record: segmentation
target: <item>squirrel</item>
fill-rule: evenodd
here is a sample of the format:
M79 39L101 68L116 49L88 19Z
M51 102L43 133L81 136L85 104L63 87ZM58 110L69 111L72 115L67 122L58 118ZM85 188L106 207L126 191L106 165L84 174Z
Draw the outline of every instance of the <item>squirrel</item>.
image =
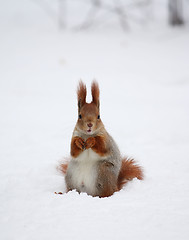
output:
M92 103L87 103L86 98L87 92L86 85L80 80L77 91L78 103L78 119L71 140L71 159L68 163L64 163L60 165L61 170L65 175L65 179L67 191L70 191L74 189L79 192L85 192L89 195L93 196L106 197L113 195L113 193L119 191L123 186L126 183L134 178L143 179L143 172L140 166L137 165L133 159L122 158L118 147L114 140L106 130L102 122L100 115L99 88L97 81L93 81L91 87L92 99Z

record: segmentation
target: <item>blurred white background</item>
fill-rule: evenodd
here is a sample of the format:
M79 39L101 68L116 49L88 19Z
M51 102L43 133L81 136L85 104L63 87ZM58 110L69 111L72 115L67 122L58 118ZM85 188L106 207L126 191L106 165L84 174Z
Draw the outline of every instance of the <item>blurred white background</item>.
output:
M127 238L138 239L188 239L189 209L188 175L189 165L189 112L188 108L189 100L189 0L183 0L53 0L0 0L0 176L1 180L0 205L0 225L1 239L53 239L57 238L72 239L123 239ZM144 169L145 181L134 180L121 191L106 199L93 198L84 194L78 194L74 191L66 194L64 179L56 170L59 161L69 156L71 135L77 118L76 88L80 78L86 83L90 94L90 83L94 78L99 82L101 93L101 117L108 131L115 139L123 155L134 157ZM54 195L55 191L64 191L63 195ZM91 99L89 94L87 100Z

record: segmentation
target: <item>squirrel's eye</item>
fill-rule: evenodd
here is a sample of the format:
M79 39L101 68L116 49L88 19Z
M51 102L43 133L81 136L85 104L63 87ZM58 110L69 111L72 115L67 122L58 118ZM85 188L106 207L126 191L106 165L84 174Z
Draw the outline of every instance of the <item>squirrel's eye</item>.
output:
M82 117L80 113L79 115L79 119L83 118Z
M100 115L98 115L97 119L100 119Z

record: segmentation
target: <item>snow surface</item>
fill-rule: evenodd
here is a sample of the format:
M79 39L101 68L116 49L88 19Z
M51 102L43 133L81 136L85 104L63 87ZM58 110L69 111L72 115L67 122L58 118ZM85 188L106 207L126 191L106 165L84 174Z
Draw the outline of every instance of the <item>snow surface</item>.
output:
M126 34L120 31L103 33L87 32L60 32L51 25L48 18L41 13L41 19L36 19L38 8L32 1L22 1L15 3L9 0L1 3L0 40L0 178L1 187L0 198L0 236L1 240L26 239L117 239L163 239L180 240L189 239L189 109L189 33L187 28L175 29L170 29L165 26L134 31ZM64 177L57 172L56 167L63 158L69 156L70 139L77 117L76 86L81 77L89 86L94 77L98 80L101 91L101 117L107 129L117 142L122 153L135 158L144 169L145 173L145 181L132 180L124 189L110 197L102 199L84 194L79 194L74 191L61 195L55 195L54 192L65 191Z

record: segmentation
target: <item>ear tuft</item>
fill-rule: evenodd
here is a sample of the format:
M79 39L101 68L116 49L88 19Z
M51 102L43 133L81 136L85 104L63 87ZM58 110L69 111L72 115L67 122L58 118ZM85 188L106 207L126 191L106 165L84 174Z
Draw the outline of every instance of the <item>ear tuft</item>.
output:
M96 104L98 108L99 106L99 86L97 82L95 81L93 81L91 87L92 98L92 102Z
M80 80L77 90L78 104L78 108L80 109L86 102L86 93L87 95L86 85Z

